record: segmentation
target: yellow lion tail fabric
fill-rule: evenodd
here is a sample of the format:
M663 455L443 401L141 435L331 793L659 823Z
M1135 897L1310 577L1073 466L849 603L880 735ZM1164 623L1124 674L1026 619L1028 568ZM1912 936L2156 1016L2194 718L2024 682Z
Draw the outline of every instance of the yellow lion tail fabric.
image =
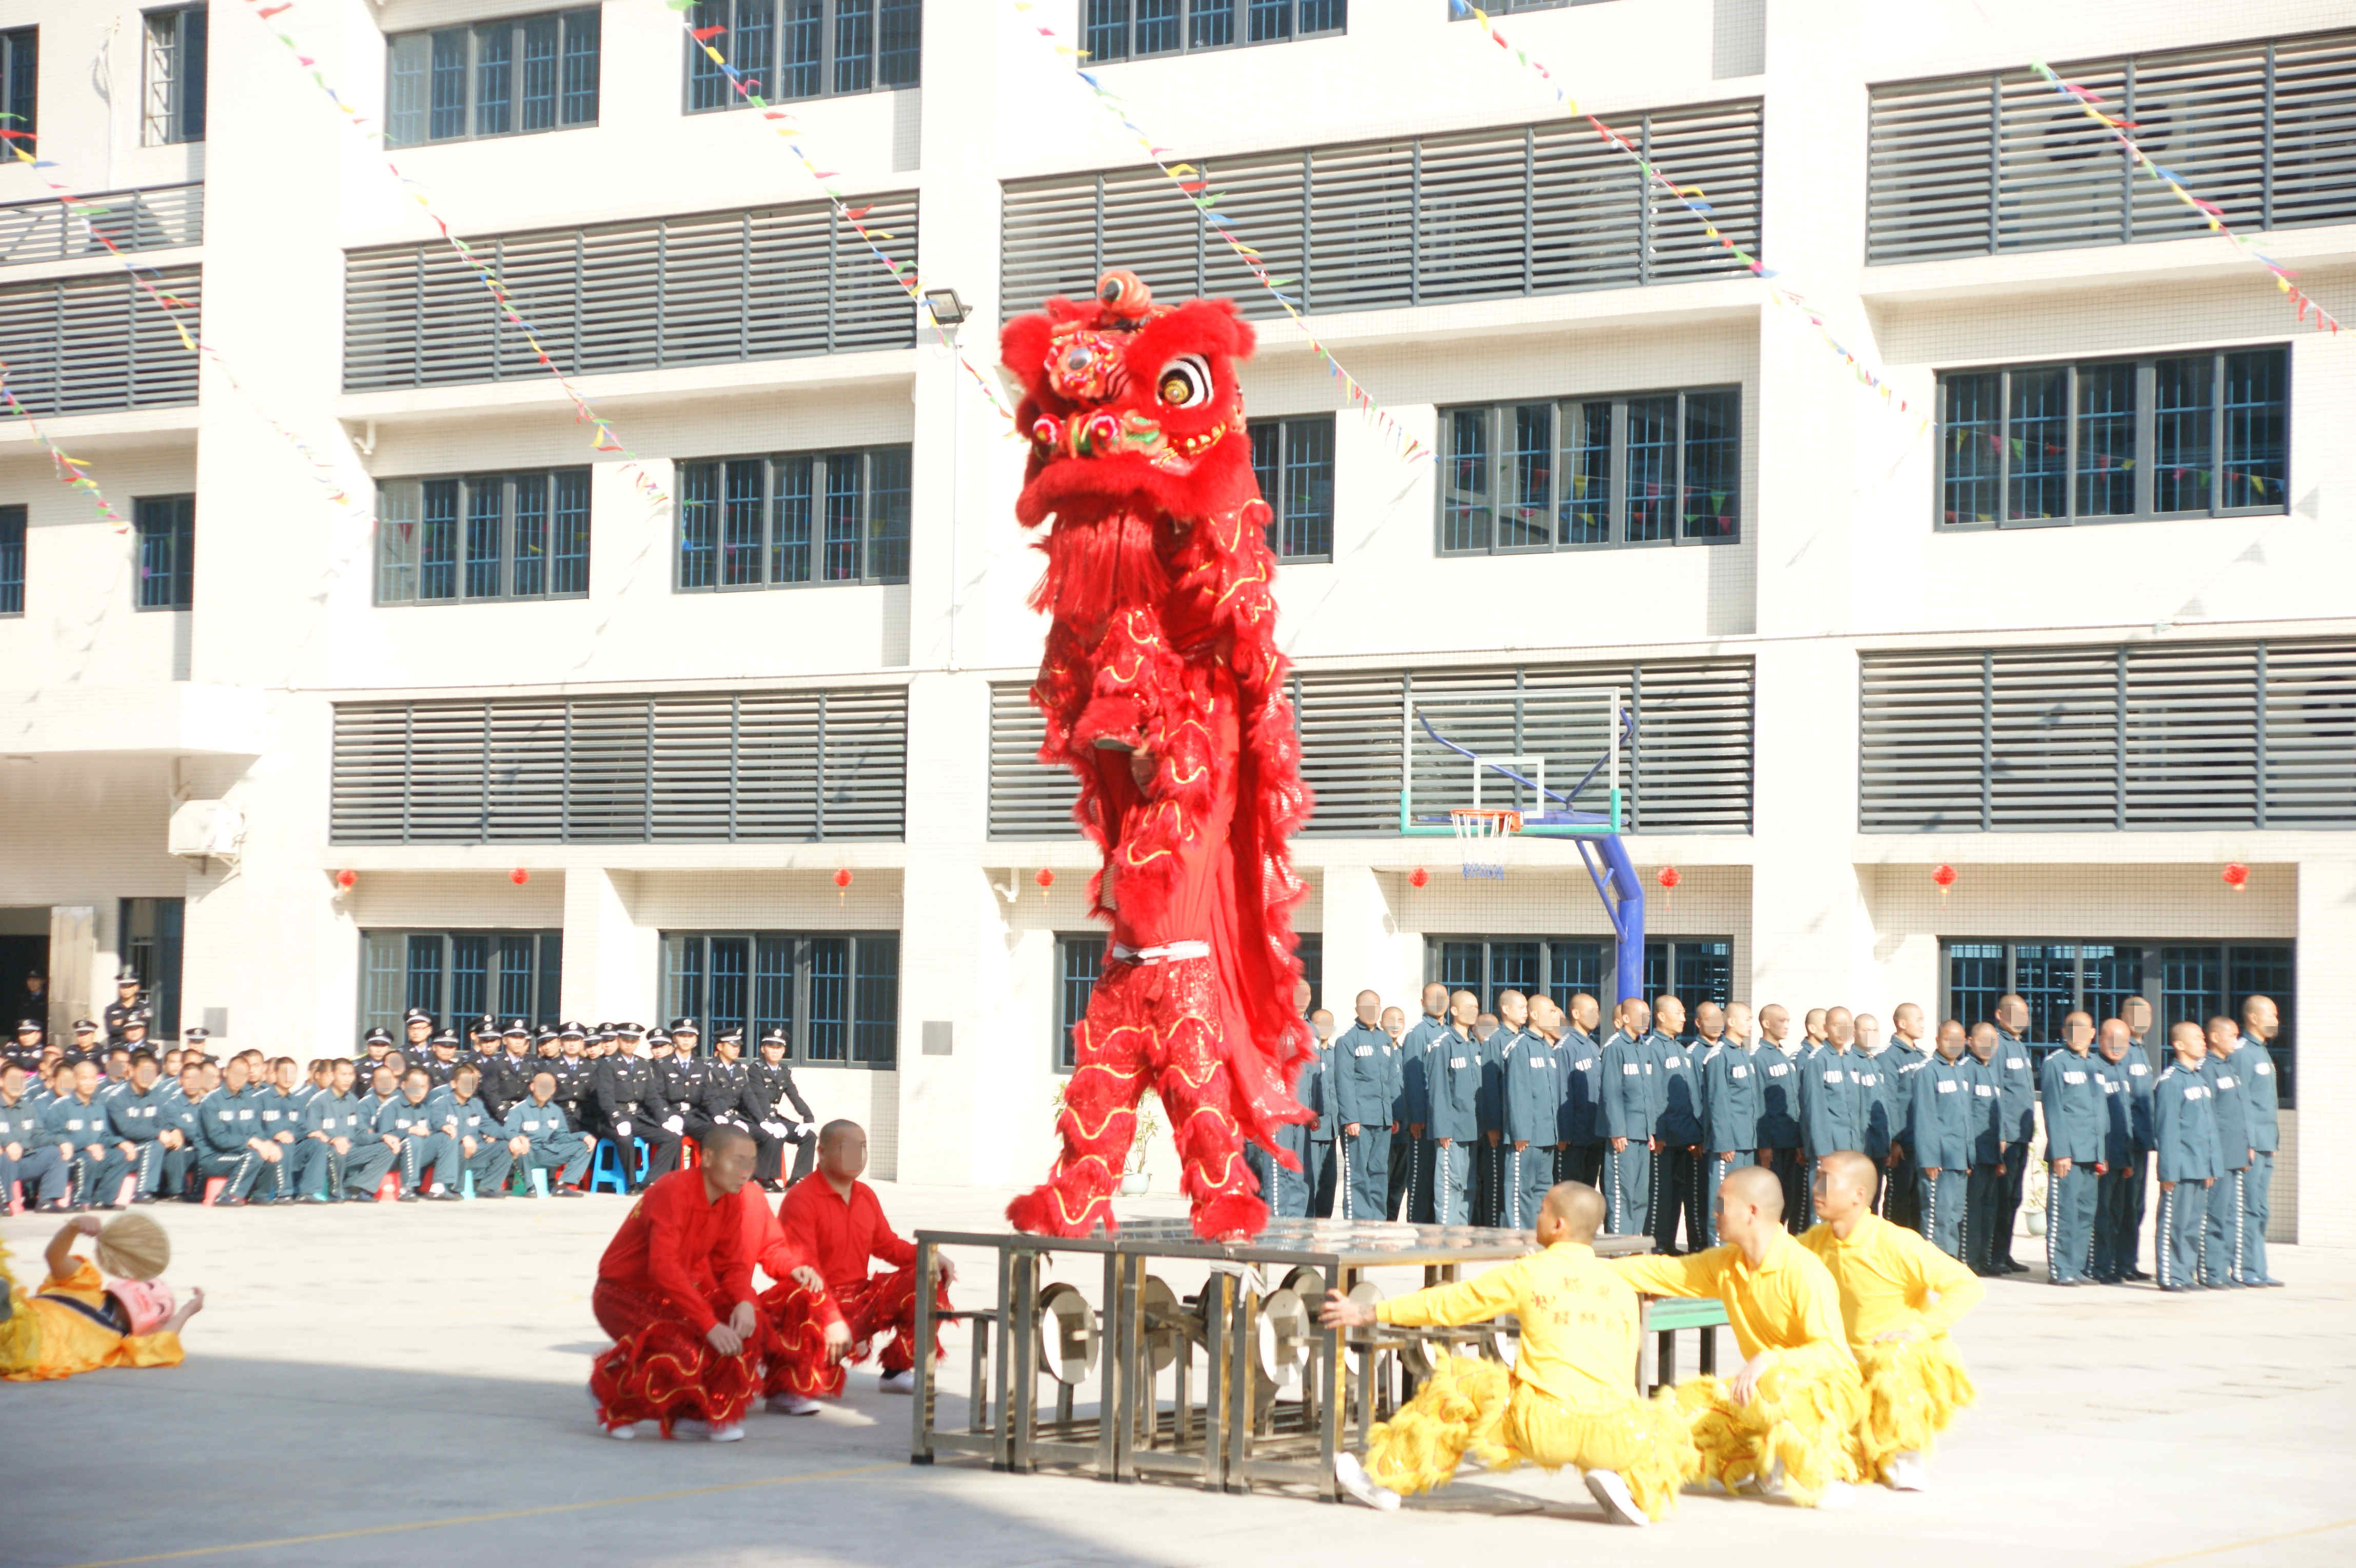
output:
M1726 1380L1702 1376L1677 1385L1676 1402L1688 1421L1703 1473L1731 1490L1743 1482L1762 1480L1779 1459L1783 1466L1783 1489L1794 1502L1812 1507L1829 1484L1858 1481L1862 1476L1855 1435L1867 1406L1862 1384L1851 1376L1808 1375L1788 1368L1772 1368L1761 1379L1749 1403L1736 1405Z
M1867 1414L1857 1429L1857 1456L1860 1471L1868 1477L1886 1480L1889 1463L1901 1454L1929 1455L1938 1434L1951 1424L1957 1412L1976 1402L1976 1391L1946 1335L1919 1340L1879 1343L1859 1347L1857 1353L1867 1397Z
M1511 1400L1511 1378L1505 1367L1486 1359L1450 1355L1437 1358L1431 1375L1405 1407L1370 1432L1366 1470L1377 1483L1408 1496L1428 1491L1451 1480L1468 1450L1492 1469L1510 1469L1519 1459L1505 1440L1505 1425Z
M8 1250L5 1242L0 1242L0 1288L5 1290L10 1310L7 1318L0 1323L0 1377L30 1367L38 1362L40 1351L39 1320L24 1292L17 1285L8 1263Z

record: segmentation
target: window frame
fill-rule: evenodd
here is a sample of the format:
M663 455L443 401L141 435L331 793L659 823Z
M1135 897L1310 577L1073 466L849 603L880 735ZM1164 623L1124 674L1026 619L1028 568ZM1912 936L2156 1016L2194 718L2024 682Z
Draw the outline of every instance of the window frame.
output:
M209 52L208 5L196 4L158 7L142 11L142 145L152 146L200 143L206 139L207 93ZM169 41L158 38L158 24L166 18L174 18ZM198 65L193 74L186 67L192 55ZM193 96L186 90L191 74L195 81ZM191 28L189 17L198 18Z
M1986 1019L1965 1017L1955 1000L1960 989L1955 983L1956 947L2001 947L2001 977L1992 995L2022 993L2018 952L2024 947L2073 948L2070 1009L2094 1011L2097 1026L2103 1022L2100 1010L2088 1007L2088 949L2108 949L2137 955L2138 988L2115 994L2141 994L2153 1008L2153 1026L2145 1038L2157 1069L2169 1064L2168 1030L2174 1020L2169 1016L2169 965L2194 956L2215 964L2216 986L2206 993L2201 1025L2210 1014L2227 1013L2239 1024L2241 1005L2248 994L2268 994L2276 1002L2284 1029L2267 1047L2276 1070L2281 1106L2295 1110L2297 1083L2297 939L2187 940L2012 937L1940 935L1939 947L1940 1019L1957 1018L1969 1029ZM2238 965L2280 961L2290 985L2274 992L2239 993L2234 983ZM2027 1041L2034 1066L2062 1045L2058 1038L2038 1038L2036 1011L2033 1003ZM1989 954L1967 954L1969 960L1989 962Z
M594 554L594 488L589 466L571 465L543 469L500 470L389 478L377 481L378 535L374 553L372 603L375 607L400 608L587 598ZM428 486L456 486L450 519L452 594L425 596L422 591L428 564L423 557ZM472 554L477 488L493 482L500 487L498 593L476 594L467 590L479 558ZM519 486L537 479L544 484L540 567L543 586L537 591L519 590L515 585L526 561L519 536L523 531ZM558 521L563 504L562 486L577 483L582 514L578 556L579 587L556 588L561 564L576 559L573 552L557 553ZM403 525L415 528L414 548L405 564L389 558L392 528ZM388 577L395 570L411 575L411 589L404 597L388 594ZM413 502L398 499L397 494L413 495Z
M1524 993L1553 995L1557 972L1556 949L1592 948L1600 956L1598 997L1608 1021L1613 999L1602 997L1601 987L1607 987L1615 972L1616 941L1609 932L1597 935L1444 932L1425 934L1424 984L1441 983L1452 990L1467 988L1449 980L1445 972L1446 949L1451 945L1480 944L1482 980L1477 994L1481 1012L1494 1013L1495 995L1500 989L1517 988L1500 980L1493 950L1502 944L1527 944L1537 947L1537 968L1541 980ZM1568 1003L1568 995L1556 999Z
M434 27L407 29L385 37L385 126L388 147L404 148L594 128L602 112L602 14L600 5L576 5L487 18ZM526 27L542 20L556 24L551 98L552 123L544 126L523 126ZM466 128L448 135L434 134L434 47L440 37L455 34L465 40L464 100L460 109ZM478 129L482 108L482 35L493 28L507 30L509 46L508 106L512 124L506 130ZM584 119L567 119L568 102L578 95L569 81L577 27L586 31L591 80L585 88L590 111ZM400 52L421 40L426 52L417 83L423 99L413 110L401 107ZM422 134L405 137L401 131L405 117L414 113Z
M30 25L0 31L0 121L18 134L11 139L30 154L38 152L38 25Z
M787 94L779 90L780 55L788 27L797 25L780 13L797 0L765 0L770 8L763 59L748 63L727 46L734 36L739 7L756 0L695 0L688 17L693 29L720 25L724 30L712 43L770 105L921 88L924 28L924 0L807 0L818 6L819 52L811 64L820 85L816 92ZM720 113L754 106L703 52L703 45L689 38L683 55L681 112L684 116ZM848 5L862 5L868 42L863 53L865 81L862 85L841 86L844 55L839 50ZM915 38L905 49L885 50L887 16L895 14L902 27L913 18ZM886 56L905 55L913 65L906 78L884 81ZM716 83L714 102L697 104L698 81Z
M2178 351L1969 365L1941 370L1936 374L1934 470L1930 508L1934 532L1964 533L2286 515L2289 509L2293 439L2294 357L2286 341L2263 341ZM2162 360L2211 358L2209 440L2212 475L2222 471L2227 409L2223 393L2228 356L2271 350L2280 355L2283 471L2281 502L2248 507L2219 506L2220 485L2211 484L2207 509L2158 511L2153 506L2158 463L2144 459L2156 447L2158 418L2156 392L2157 367ZM2078 459L2083 414L2078 407L2081 371L2121 365L2134 366L2136 380L2133 446L2135 508L2129 512L2079 516ZM2064 509L2060 517L2008 518L2012 413L2011 379L2016 373L2063 371L2064 439L2061 480ZM1999 514L1992 520L1950 521L1947 508L1950 385L1956 378L1997 375L1997 463L1994 478Z
M359 931L358 1022L354 1038L369 1027L384 1027L407 1049L402 1019L410 1007L423 1006L434 1015L437 1026L455 1028L486 1014L506 1020L520 1016L535 1026L559 1024L562 972L562 932L561 928L446 928L369 927ZM455 1004L459 942L468 940L486 943L481 982L486 1006L461 1012ZM506 943L520 939L532 943L527 983L533 1005L519 1011L489 1004L508 1002L504 983L508 976ZM418 1001L416 954L420 938L440 943L431 1006ZM398 974L399 1004L390 1007L372 1006L371 985L378 977ZM402 961L398 971L371 967L371 943L391 944Z
M1076 1053L1072 1030L1085 1016L1095 988L1100 980L1103 961L1109 946L1109 935L1102 929L1085 931L1057 931L1055 936L1055 1026L1050 1044L1050 1070L1059 1078L1068 1078L1076 1069ZM1089 973L1083 977L1074 975L1074 960L1089 955Z
M913 550L913 444L892 443L867 446L682 458L675 462L671 585L675 594L726 593L907 585ZM729 544L732 468L760 464L760 537L751 549L759 572L755 580L728 582L728 564ZM858 574L842 576L826 575L828 558L837 542L827 538L836 461L854 457L859 462ZM806 537L799 546L807 553L808 575L780 581L774 577L780 550L781 526L788 493L780 479L796 464L808 464ZM897 534L879 532L875 501L878 458L896 459L906 484ZM690 529L704 526L696 509L712 508L710 542L693 546L710 553L703 565L708 579L690 582ZM879 549L896 543L904 558L897 573L871 572ZM711 469L710 494L690 497L706 482L689 470Z
M117 940L122 962L139 975L149 1015L148 1036L152 1040L177 1042L181 1035L186 924L186 897L126 897L117 900Z
M1496 399L1439 405L1433 546L1436 558L1459 559L1606 550L1735 545L1743 541L1745 434L1743 385L1739 381L1640 391ZM1734 509L1730 532L1703 535L1688 534L1686 526L1687 446L1692 422L1688 399L1719 395L1731 398ZM1675 503L1664 538L1627 539L1629 414L1631 405L1666 398L1676 399L1676 432L1666 458L1669 471L1676 475ZM1548 543L1499 545L1498 515L1505 508L1505 422L1523 407L1548 407L1551 427L1546 511ZM1561 478L1570 468L1565 412L1600 403L1609 405L1611 424L1606 453L1605 539L1587 542L1565 542ZM1476 413L1485 420L1487 522L1485 542L1477 548L1448 546L1456 418Z
M1348 0L1280 0L1287 7L1287 31L1279 37L1251 38L1256 0L1226 0L1230 36L1223 42L1196 43L1196 5L1201 4L1209 15L1221 0L1172 0L1178 13L1165 20L1176 30L1176 47L1142 53L1137 48L1138 27L1148 24L1136 15L1140 0L1080 0L1076 27L1086 51L1076 63L1081 69L1175 58L1182 56L1346 36L1348 32ZM1320 10L1335 5L1341 12L1340 23L1306 31L1301 27L1301 12L1313 7ZM1114 27L1124 29L1123 48L1119 54L1096 50L1102 30ZM1090 10L1099 3L1121 6L1123 14L1119 21L1091 22Z
M1273 515L1267 532L1268 543L1280 564L1330 564L1333 559L1333 535L1338 510L1334 502L1338 478L1338 453L1335 446L1336 419L1332 413L1260 418L1248 424L1246 435L1255 447L1261 434L1273 432L1277 451L1272 471L1277 483L1271 493L1254 450L1252 466L1263 497ZM1326 498L1323 521L1324 545L1323 550L1288 553L1284 548L1292 521L1290 476L1294 472L1293 447L1297 427L1321 428L1326 450L1324 458Z
M1489 15L1495 16L1524 14L1576 7L1603 3L1607 0L1494 0L1483 8ZM1456 0L1444 0L1451 22L1471 20L1470 11L1460 8Z
M134 608L138 611L188 612L193 608L193 494L134 498L134 532L139 553L134 577ZM160 572L150 572L150 548L161 539L171 556L167 567ZM169 579L168 599L151 603L147 585L160 577ZM165 508L172 509L169 515L161 515Z
M25 616L27 583L28 507L24 503L0 504L0 618L20 618Z
M663 1017L693 1017L702 1030L701 1047L706 1054L723 1024L745 1029L749 1058L759 1030L773 1022L783 1023L789 1043L785 1060L797 1067L895 1072L900 1025L901 933L885 929L790 930L723 928L661 930L659 934L656 979ZM844 1011L838 1022L841 1025L843 1055L836 1058L811 1056L811 993L817 977L812 967L819 942L843 941ZM712 944L715 941L744 942L744 1018L715 1016L712 1002ZM787 945L790 956L788 1015L780 1021L755 1017L763 943ZM890 984L889 1018L862 1015L862 986L869 982ZM889 946L889 977L872 972L863 961L873 946ZM678 961L681 942L697 944L699 967L691 972ZM874 1033L862 1037L862 1031L881 1031L883 1053L873 1054Z

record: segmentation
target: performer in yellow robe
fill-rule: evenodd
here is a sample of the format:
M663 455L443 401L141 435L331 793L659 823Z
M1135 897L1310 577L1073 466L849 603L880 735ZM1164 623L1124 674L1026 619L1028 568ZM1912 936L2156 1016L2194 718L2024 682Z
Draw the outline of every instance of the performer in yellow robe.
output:
M1705 1474L1732 1491L1748 1484L1806 1507L1839 1501L1860 1474L1851 1437L1865 1412L1864 1386L1843 1329L1837 1287L1824 1265L1783 1229L1781 1183L1772 1170L1749 1166L1727 1174L1715 1202L1721 1245L1681 1258L1647 1256L1619 1260L1610 1265L1641 1294L1719 1298L1746 1361L1731 1380L1706 1375L1678 1385L1676 1401L1688 1418Z
M1882 1220L1870 1210L1877 1173L1872 1161L1862 1154L1845 1151L1822 1161L1815 1178L1815 1207L1821 1220L1800 1239L1824 1263L1837 1283L1847 1341L1860 1366L1869 1408L1854 1436L1860 1472L1900 1490L1921 1490L1928 1484L1924 1455L1958 1410L1974 1402L1976 1391L1954 1351L1948 1331L1985 1295L1985 1286L1971 1271L1914 1232Z
M0 1380L27 1381L60 1379L103 1368L175 1366L183 1360L178 1331L203 1305L202 1291L191 1291L187 1301L176 1304L172 1289L159 1280L119 1279L106 1283L91 1262L73 1256L73 1246L80 1236L97 1237L103 1227L95 1216L83 1215L68 1221L47 1248L48 1276L35 1294L23 1293L7 1269L5 1247L0 1247L0 1283L6 1286L6 1316L0 1318Z
M1451 1355L1438 1357L1432 1375L1391 1422L1374 1428L1365 1465L1346 1452L1336 1456L1336 1475L1353 1494L1378 1508L1397 1508L1399 1495L1446 1484L1469 1449L1493 1470L1529 1462L1549 1470L1576 1466L1606 1516L1637 1527L1665 1517L1698 1465L1685 1423L1667 1395L1646 1402L1633 1390L1640 1321L1635 1294L1593 1254L1592 1240L1604 1217L1603 1198L1592 1187L1566 1182L1550 1188L1541 1205L1536 1231L1543 1251L1466 1280L1368 1305L1333 1293L1320 1314L1326 1326L1466 1326L1514 1312L1521 1322L1519 1349L1512 1372L1493 1360Z

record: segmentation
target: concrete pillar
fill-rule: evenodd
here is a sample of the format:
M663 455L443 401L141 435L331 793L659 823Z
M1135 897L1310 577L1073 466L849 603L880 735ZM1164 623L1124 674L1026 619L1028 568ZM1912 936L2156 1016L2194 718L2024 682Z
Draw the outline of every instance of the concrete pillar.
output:
M637 893L635 874L594 868L567 871L564 885L562 1005L566 1017L588 1021L605 1019L654 1022L659 1004L659 932L637 924L632 909Z
M1846 852L1856 821L1856 655L1844 645L1810 640L1761 643L1757 653L1755 786L1750 995L1756 1004L1778 1001L1794 1009L1845 1002L1875 979L1871 924L1859 878Z
M1356 866L1328 867L1322 876L1324 1001L1343 1028L1349 1026L1355 993L1370 988L1379 992L1386 1004L1401 1006L1412 1018L1417 1013L1416 996L1423 982L1423 932L1400 929L1398 899L1404 886L1401 876Z
M70 1040L71 1025L78 1016L100 1017L99 1011L84 1011L97 983L95 908L89 906L55 906L50 908L47 973L50 1015L45 1022L48 1039ZM112 974L106 976L110 1001Z
M2356 942L2356 857L2310 858L2299 864L2297 881L2297 992L2299 1039L2297 1061L2297 1126L2317 1129L2317 1136L2284 1139L2288 1158L2278 1156L2273 1193L2276 1231L2287 1209L2294 1218L2299 1243L2345 1247L2356 1244L2356 1217L2334 1198L2356 1177L2356 1148L2348 1137L2329 1133L2356 1126L2356 1062L2333 1045L2329 1021L2345 1018L2356 1004L2356 970L2345 957ZM2301 1200L2309 1193L2318 1199L2311 1207Z

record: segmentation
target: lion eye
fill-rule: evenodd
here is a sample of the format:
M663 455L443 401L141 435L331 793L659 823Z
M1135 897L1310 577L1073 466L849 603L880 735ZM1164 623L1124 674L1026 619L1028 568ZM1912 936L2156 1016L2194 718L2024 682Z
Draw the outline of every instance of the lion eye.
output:
M1174 359L1162 368L1157 376L1157 395L1162 403L1174 408L1190 408L1205 404L1212 396L1212 376L1206 360L1199 355L1187 354Z

